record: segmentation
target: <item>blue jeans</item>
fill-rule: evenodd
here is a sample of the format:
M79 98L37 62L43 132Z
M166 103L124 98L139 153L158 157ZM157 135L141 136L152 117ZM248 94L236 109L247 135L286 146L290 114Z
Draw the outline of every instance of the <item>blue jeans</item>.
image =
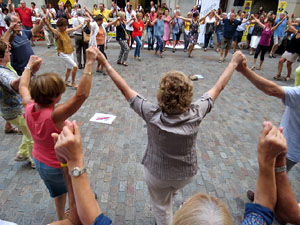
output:
M154 41L154 33L153 35L154 30L153 27L149 26L147 29L148 35L148 50L151 49L153 49Z
M134 54L135 58L136 56L139 57L140 57L140 52L142 45L141 37L137 36L134 38L135 43L136 41L136 46Z
M163 50L163 41L162 36L156 36L157 42L156 49L154 50L158 51L159 48L160 52L164 51Z

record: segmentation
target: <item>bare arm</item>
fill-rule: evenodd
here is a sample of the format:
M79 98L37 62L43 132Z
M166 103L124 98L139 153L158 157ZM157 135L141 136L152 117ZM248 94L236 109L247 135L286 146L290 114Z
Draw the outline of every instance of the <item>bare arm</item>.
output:
M15 91L19 91L19 86L21 78L19 76L19 78L11 82L11 86Z
M212 12L209 12L201 18L199 20L200 24L202 21L205 21L206 17Z
M275 83L271 81L264 78L265 77L260 76L249 68L247 65L246 67L242 69L243 70L238 72L240 72L255 86L266 94L270 96L272 96L282 99L286 98L285 97L285 93L283 88Z
M58 39L60 35L58 31L52 27L48 20L45 20L47 26L52 33L53 33Z
M175 17L181 19L185 22L192 22L192 19L183 17L181 16L177 16L179 17Z
M242 57L242 53L239 51L235 53L231 61L226 68L222 74L219 78L215 85L208 91L209 95L214 99L212 100L216 100L221 92L225 87L227 85L233 74L233 73L238 65L239 61Z
M72 28L68 28L66 31L67 33L71 33L82 28L84 24L82 23L77 26Z
M103 64L106 69L108 74L118 88L122 93L126 99L127 101L136 96L138 94L133 90L131 89L123 78L112 68L102 53L101 53L98 58L98 62L102 64Z
M216 18L217 16L217 19L221 21L222 20L224 19L222 18L217 14L215 12L214 16L215 15Z
M293 25L289 19L288 22L288 30L293 33L296 34L298 31Z
M14 12L14 7L11 0L8 0L8 9L10 13Z
M265 29L265 25L264 24L259 21L261 20L256 19L253 15L252 18L256 21L254 22L258 23L261 28Z
M6 31L3 37L3 41L5 42L9 42L9 44L12 36L15 37L16 33L14 30L16 25L16 24L15 22L11 22L9 29Z
M276 178L277 192L277 203L275 209L275 213L276 219L280 221L281 222L294 224L299 225L300 223L300 210L294 194L289 181L287 174L287 172L284 172L280 173L275 173ZM277 167L281 167L285 165L286 165L286 154L281 154L276 158L276 162L275 166Z
M32 102L31 93L30 95L29 86L31 74L31 71L29 69L25 69L23 73L22 74L19 86L19 92L22 98L22 103L24 106L25 107L28 103Z
M32 33L33 36L39 33L42 29L44 25L44 20L41 20L39 24L36 26L35 26L31 29Z
M52 113L52 118L57 128L61 129L64 125L64 121L74 114L74 113L78 111L81 106L89 96L91 86L93 66L97 56L98 53L99 55L99 51L97 48L93 47L89 47L86 51L87 58L82 78L81 79L76 92L75 95L68 99L66 102L55 107Z
M94 16L94 14L90 11L86 8L88 7L84 7L85 11L91 15L92 16Z

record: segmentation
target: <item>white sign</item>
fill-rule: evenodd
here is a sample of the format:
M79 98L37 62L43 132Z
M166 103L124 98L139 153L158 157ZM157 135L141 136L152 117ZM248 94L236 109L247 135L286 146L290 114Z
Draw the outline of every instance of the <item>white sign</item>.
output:
M201 19L204 16L213 9L217 10L219 8L220 0L206 0L202 1L200 16ZM198 43L204 43L204 39L205 23L204 25L200 25L200 30L198 38Z
M0 219L0 225L16 225L18 224L14 223L6 221Z
M95 122L107 124L112 124L112 123L116 117L116 116L108 114L99 113L95 113L95 114L90 120L91 122Z

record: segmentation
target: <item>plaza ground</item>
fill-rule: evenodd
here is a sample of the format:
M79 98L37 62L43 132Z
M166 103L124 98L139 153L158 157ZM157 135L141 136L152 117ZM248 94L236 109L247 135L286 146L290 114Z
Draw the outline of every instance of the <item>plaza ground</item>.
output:
M103 212L112 219L115 224L154 224L154 219L148 192L143 176L143 167L140 163L146 148L147 142L146 126L143 120L131 109L123 96L113 83L109 77L95 72L90 96L81 108L71 119L76 119L80 126L85 156L85 163L89 170L89 179L92 187L98 196L98 201ZM236 224L242 219L245 205L248 201L246 195L247 189L254 189L256 181L258 168L257 157L257 140L264 120L269 120L278 126L285 108L280 100L273 97L267 96L257 89L239 73L235 72L228 85L217 100L213 109L202 122L197 139L197 148L199 169L194 181L179 192L174 201L174 212L178 209L179 205L195 193L200 192L214 195L227 204ZM0 219L11 221L23 225L31 224L35 225L46 224L56 220L54 201L50 198L47 190L36 170L31 169L29 164L22 162L15 162L14 158L21 140L21 135L6 135L1 130L0 135ZM213 86L227 65L232 54L228 54L228 60L224 63L218 63L219 55L213 49L205 53L201 50L195 50L193 58L189 58L181 49L173 53L169 50L165 51L163 60L155 55L153 51L141 50L142 62L133 59L133 50L129 52L128 67L121 66L116 64L119 48L116 42L111 42L106 52L111 64L129 84L132 88L155 103L160 76L164 73L171 70L179 70L188 75L195 74L202 74L205 78L194 82L194 101ZM54 72L64 77L65 70L64 65L53 48L48 50L45 42L38 42L34 48L35 54L43 58L43 64L39 73ZM276 75L278 59L272 59L267 58L259 74L269 79ZM90 118L97 112L112 114L117 116L112 125L89 122ZM300 181L300 168L297 166L288 174L298 201L300 203ZM67 88L62 101L73 95L76 91L71 88ZM294 79L287 83L282 81L275 81L280 85L293 85ZM254 58L246 52L250 67ZM0 118L0 128L4 130L4 120ZM83 71L79 70L77 77L78 83ZM293 65L293 71L298 66L298 62ZM282 75L286 75L285 67Z

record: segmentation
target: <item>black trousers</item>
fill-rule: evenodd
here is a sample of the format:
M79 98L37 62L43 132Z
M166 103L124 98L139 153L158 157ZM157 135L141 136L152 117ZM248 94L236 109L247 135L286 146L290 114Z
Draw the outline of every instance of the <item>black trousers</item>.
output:
M260 59L260 61L264 61L264 57L269 48L269 46L263 46L259 44L258 45L256 49L254 57L255 59L258 58L259 53L261 52Z

